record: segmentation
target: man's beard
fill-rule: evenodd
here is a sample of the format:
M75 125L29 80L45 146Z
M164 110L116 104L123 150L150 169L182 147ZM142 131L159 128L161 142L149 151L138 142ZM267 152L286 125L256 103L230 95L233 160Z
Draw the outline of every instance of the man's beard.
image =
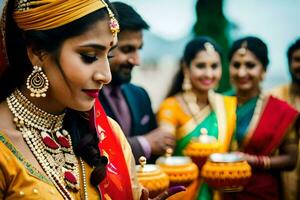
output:
M134 66L130 64L123 64L125 65L120 65L119 68L121 70L116 71L112 71L112 79L111 83L114 85L119 85L129 83L131 80L131 73Z

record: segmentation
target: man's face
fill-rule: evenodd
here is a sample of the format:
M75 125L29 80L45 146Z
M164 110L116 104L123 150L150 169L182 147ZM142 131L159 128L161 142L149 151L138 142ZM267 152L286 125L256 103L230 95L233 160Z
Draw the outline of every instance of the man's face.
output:
M133 67L137 65L140 65L140 60L139 51L142 47L143 43L143 40L142 31L133 31L125 30L127 31L122 31L118 36L118 48L114 49L112 53L114 56L110 61L110 65L112 74L112 84L119 85L121 84L130 82L131 78L131 75Z
M291 72L292 81L295 83L300 84L300 49L295 50L293 53L292 53L290 65L290 74Z

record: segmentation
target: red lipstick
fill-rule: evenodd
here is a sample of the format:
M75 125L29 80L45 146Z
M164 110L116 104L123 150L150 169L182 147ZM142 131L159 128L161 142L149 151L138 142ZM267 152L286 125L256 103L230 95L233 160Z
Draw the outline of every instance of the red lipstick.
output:
M99 89L92 89L88 90L90 89L87 89L83 90L87 95L93 98L98 98L99 93Z

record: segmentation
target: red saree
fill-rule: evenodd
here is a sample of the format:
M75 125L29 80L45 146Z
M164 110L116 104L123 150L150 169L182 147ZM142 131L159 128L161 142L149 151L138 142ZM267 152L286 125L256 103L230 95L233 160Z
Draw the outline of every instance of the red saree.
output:
M108 156L107 175L104 181L101 182L99 186L101 194L103 200L117 199L132 200L133 198L132 193L131 182L129 173L121 146L120 142L111 128L104 110L101 105L98 99L96 99L94 109L94 117L96 130L99 138L99 147L102 155Z
M249 154L256 155L272 155L279 147L289 129L293 124L298 116L298 112L293 108L285 102L271 96L267 97L265 105L262 111L258 122L254 129L253 133L249 133L250 137L245 141L242 151ZM252 200L256 199L263 200L275 200L279 199L279 172L253 170L251 179L246 186L243 191L236 193L224 194L224 200L238 199L247 200Z

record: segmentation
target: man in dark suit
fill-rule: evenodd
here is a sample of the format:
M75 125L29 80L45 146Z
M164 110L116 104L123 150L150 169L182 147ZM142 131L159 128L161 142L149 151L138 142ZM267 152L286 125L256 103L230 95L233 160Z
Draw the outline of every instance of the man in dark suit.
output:
M140 87L130 83L132 70L134 66L140 65L140 61L139 52L143 44L143 38L142 31L149 28L148 24L143 19L133 8L126 4L119 2L112 2L117 11L119 16L119 22L121 31L118 35L118 47L111 52L114 56L110 61L112 76L112 80L110 84L104 87L100 94L100 100L107 114L119 123L131 146L135 158L137 163L140 156L146 156L152 163L156 157L163 154L164 154L167 147L174 147L175 143L175 139L174 136L169 134L162 129L157 127L155 116L152 110L150 98L145 90Z

